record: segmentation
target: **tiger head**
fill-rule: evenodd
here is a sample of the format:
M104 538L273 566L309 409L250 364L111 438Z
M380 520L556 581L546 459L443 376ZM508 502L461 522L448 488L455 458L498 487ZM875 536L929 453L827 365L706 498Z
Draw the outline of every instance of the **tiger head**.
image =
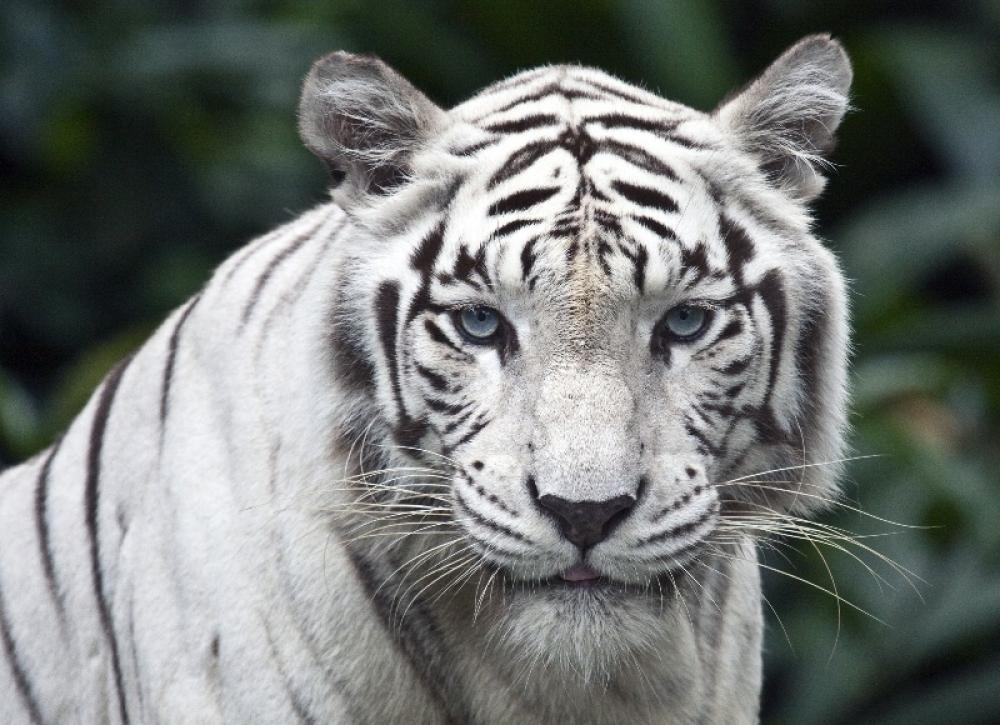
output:
M428 482L413 478L400 491L422 490L445 509L458 547L469 554L471 583L501 578L508 585L495 614L513 644L569 642L578 650L624 649L643 640L660 616L664 591L675 591L715 561L733 560L745 522L809 513L834 496L845 423L846 305L843 279L833 256L812 236L807 205L823 188L823 160L846 109L851 69L841 45L825 36L810 36L788 50L755 81L709 114L671 102L592 69L555 65L520 74L445 112L377 58L336 53L317 61L306 81L300 111L301 136L331 171L335 197L359 231L343 250L331 322L334 377L344 399L341 417L353 443L377 441L389 464L433 471Z

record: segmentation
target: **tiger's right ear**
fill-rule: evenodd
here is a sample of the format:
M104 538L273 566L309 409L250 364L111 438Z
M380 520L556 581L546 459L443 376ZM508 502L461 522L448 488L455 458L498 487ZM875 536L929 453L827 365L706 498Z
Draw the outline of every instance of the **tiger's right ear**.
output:
M755 156L775 183L791 195L805 202L813 200L825 186L823 172L826 158L834 146L835 133L849 106L848 95L853 73L849 59L842 45L828 35L818 34L804 38L787 50L753 82L737 95L724 102L714 113L716 118L733 133L741 146Z
M409 163L415 151L444 126L447 120L446 113L389 66L373 55L357 55L339 51L322 57L313 66L305 79L299 109L299 132L306 146L326 164L331 176L335 200L346 208L371 195L387 195L406 182L410 170Z

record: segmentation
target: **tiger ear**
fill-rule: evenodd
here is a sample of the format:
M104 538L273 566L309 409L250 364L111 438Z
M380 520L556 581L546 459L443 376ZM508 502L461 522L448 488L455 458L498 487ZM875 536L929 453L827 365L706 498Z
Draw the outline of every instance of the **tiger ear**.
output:
M374 55L356 55L340 51L326 55L315 62L304 82L299 109L299 131L304 144L324 162L330 172L335 200L347 208L367 196L389 194L406 181L410 170L409 163L415 151L446 123L446 114L397 72Z
M806 202L819 195L827 182L821 172L835 143L835 132L849 107L848 94L853 74L849 58L841 44L825 33L805 37L787 50L758 77L734 97L723 102L714 112L715 117L736 136L741 147L759 159L764 169L778 185L795 198Z

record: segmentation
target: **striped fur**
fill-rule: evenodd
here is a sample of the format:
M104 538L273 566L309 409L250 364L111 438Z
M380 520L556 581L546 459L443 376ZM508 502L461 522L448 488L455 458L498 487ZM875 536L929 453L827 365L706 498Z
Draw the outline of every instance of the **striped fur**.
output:
M812 235L806 202L822 189L821 162L846 107L850 68L838 43L816 35L793 47L747 89L709 115L672 103L595 70L560 65L521 73L446 113L375 58L335 54L319 61L306 81L300 118L303 140L330 167L335 199L238 251L137 353L114 368L58 444L0 477L0 723L742 723L755 722L760 684L761 598L754 546L749 538L717 536L719 522L755 507L802 515L833 493L842 443L847 326L844 283L834 258ZM594 542L579 545L548 501L579 506L611 501L626 507ZM502 313L501 333L491 344L475 344L461 329L461 309L482 304ZM667 310L695 302L707 311L708 327L689 342L663 332ZM573 571L601 577L574 585Z

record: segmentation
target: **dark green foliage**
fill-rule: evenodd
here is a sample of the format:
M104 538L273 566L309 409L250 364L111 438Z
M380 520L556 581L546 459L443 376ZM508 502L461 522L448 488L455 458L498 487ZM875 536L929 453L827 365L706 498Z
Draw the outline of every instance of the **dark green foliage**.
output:
M831 31L843 40L856 64L855 111L844 123L834 176L817 210L819 229L840 255L852 281L856 332L854 450L867 457L850 465L845 498L875 515L922 528L902 528L841 509L824 520L860 532L893 535L862 540L914 572L921 598L874 556L861 554L894 588L879 586L858 562L827 548L839 595L884 621L884 625L842 604L840 623L833 598L789 577L769 574L767 593L791 640L769 614L765 723L1000 723L1000 260L1000 4L995 1L893 3L685 0L650 2L635 0L306 2L231 0L106 0L100 4L5 0L0 10L0 465L12 463L42 448L74 416L106 369L200 285L214 265L243 242L324 198L324 172L297 140L294 115L299 84L314 57L334 48L377 52L441 104L455 103L488 82L537 63L575 61L598 66L706 110L806 32ZM812 546L800 543L767 559L768 564L830 589L830 577Z

